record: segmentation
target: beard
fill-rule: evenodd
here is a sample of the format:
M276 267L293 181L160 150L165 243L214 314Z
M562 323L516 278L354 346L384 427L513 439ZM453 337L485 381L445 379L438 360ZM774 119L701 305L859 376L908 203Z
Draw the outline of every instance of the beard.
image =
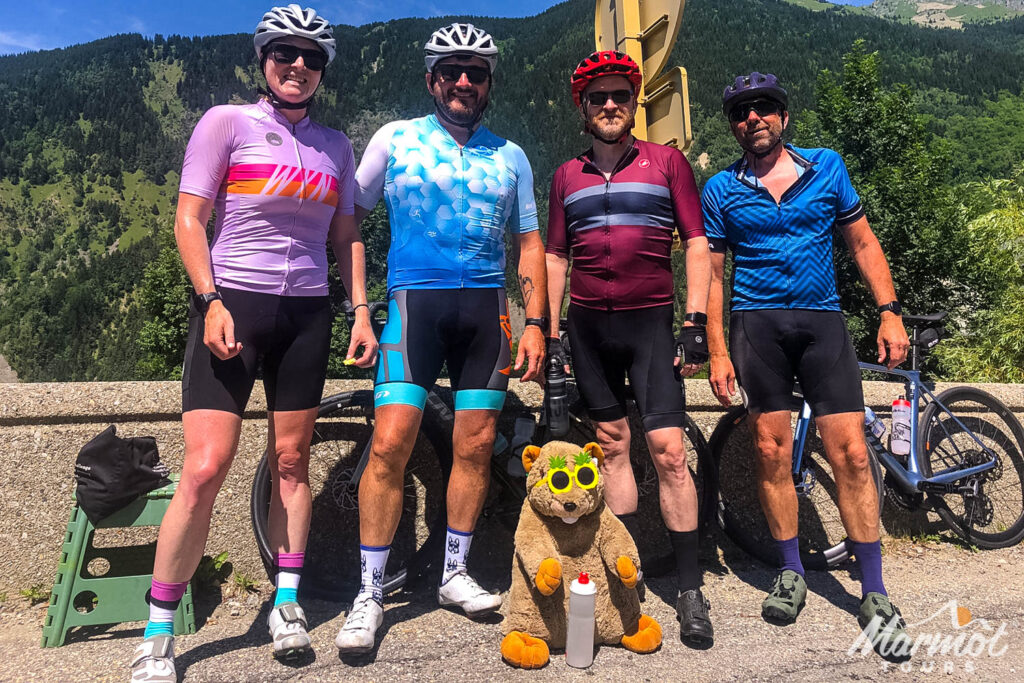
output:
M587 127L592 135L603 141L616 141L620 139L632 129L634 122L634 117L618 114L613 119L600 114L597 116L591 117L588 123Z
M454 107L453 104L458 98L453 96L446 99L443 93L439 96L435 95L435 105L437 109L443 113L444 117L458 125L469 126L475 123L479 118L488 102L487 98L478 98L474 106L466 106L465 102L461 100Z
M762 134L751 137L744 136L740 143L742 148L756 157L762 157L767 155L773 151L782 141L782 129L780 125L778 128L770 126L766 129L767 135Z

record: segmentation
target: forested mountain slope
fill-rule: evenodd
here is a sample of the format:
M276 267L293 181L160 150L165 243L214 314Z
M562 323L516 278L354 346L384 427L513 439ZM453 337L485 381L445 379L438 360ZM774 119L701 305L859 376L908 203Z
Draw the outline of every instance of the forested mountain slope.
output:
M122 35L71 48L0 58L0 350L23 380L120 379L173 374L173 366L154 356L176 357L182 327L142 330L150 319L180 319L180 272L168 252L178 173L186 140L201 112L216 103L252 101L259 79L249 34L200 38ZM946 138L955 181L1008 177L1024 151L1020 122L1022 75L1024 71L1024 19L943 32L832 9L812 12L782 0L689 0L672 62L688 68L696 140L691 155L702 179L731 162L737 152L718 107L721 88L737 74L755 69L778 73L791 91L795 120L815 108L816 82L822 70L841 70L843 55L859 37L881 54L883 82L908 84L932 131ZM547 184L557 164L586 147L567 94L568 73L593 46L592 1L573 0L526 19L470 19L494 33L502 50L486 125L522 145L534 166L542 214L546 205ZM374 130L389 119L425 114L430 105L423 83L422 44L434 28L454 18L400 20L358 27L337 26L339 60L327 71L313 117L350 134L359 153ZM367 229L371 279L382 279L387 239L379 214Z

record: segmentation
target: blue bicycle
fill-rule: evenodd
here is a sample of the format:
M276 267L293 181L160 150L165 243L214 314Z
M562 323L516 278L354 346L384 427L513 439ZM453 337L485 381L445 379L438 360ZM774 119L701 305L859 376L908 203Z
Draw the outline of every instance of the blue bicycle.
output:
M861 370L900 378L911 407L909 455L894 455L865 421L865 431L872 473L878 494L880 514L884 499L905 510L933 509L947 526L968 543L986 549L1012 546L1024 539L1024 429L1009 408L989 393L973 387L954 387L936 395L928 382L922 381L919 365L923 354L935 346L945 333L942 323L947 313L902 317L911 332L910 370L903 370L862 362ZM835 484L808 406L799 394L794 396L793 480L798 495L801 554L806 567L824 569L848 559L844 529L839 516ZM744 424L747 414L744 406L736 406L724 416L709 440L718 473L718 524L743 550L771 565L778 563L768 526L758 501L752 439Z

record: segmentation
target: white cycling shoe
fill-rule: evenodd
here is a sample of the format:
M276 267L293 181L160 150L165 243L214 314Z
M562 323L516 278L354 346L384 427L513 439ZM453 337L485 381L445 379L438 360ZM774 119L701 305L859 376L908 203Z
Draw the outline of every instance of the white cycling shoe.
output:
M383 621L383 607L368 593L360 593L356 598L347 616L344 624L336 636L335 643L342 654L363 653L372 650L375 644L375 636Z
M145 640L136 647L130 665L132 683L178 683L173 658L173 636L159 635Z
M300 606L295 603L289 602L280 604L271 610L268 621L268 626L273 642L274 657L285 659L297 657L311 651L311 640L306 630L307 622L304 612Z
M441 606L459 606L469 618L475 618L489 614L499 609L502 603L502 598L500 594L493 594L485 590L470 576L464 571L454 575L444 584L438 587L438 601Z

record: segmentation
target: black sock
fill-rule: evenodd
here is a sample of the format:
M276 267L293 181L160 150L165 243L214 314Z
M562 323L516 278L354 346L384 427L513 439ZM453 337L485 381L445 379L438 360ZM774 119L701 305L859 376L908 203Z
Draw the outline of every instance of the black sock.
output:
M699 535L697 530L681 532L668 530L669 536L676 560L677 584L680 592L701 588L702 583L702 574L699 567L698 559Z
M635 511L633 512L615 516L625 525L628 532L636 544L639 534L639 513Z

